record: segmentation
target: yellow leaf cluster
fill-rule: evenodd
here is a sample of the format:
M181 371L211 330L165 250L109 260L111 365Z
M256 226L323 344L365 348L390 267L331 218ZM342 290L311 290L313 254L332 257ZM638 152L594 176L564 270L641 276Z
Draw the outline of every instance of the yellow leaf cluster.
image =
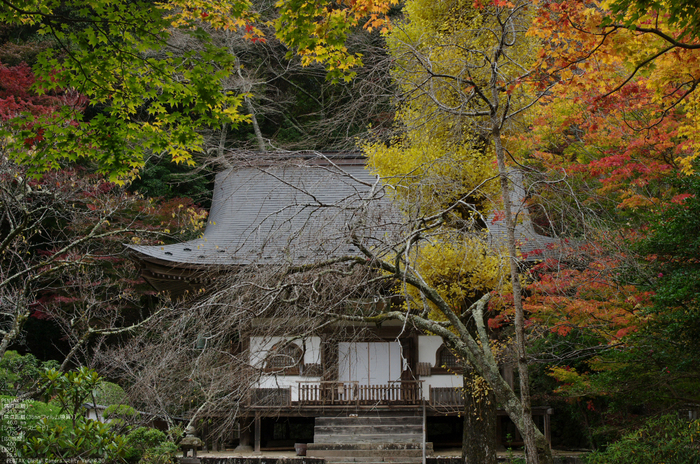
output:
M158 7L170 13L168 17L173 27L191 26L197 23L205 23L216 29L225 30L234 30L248 25L252 36L262 36L261 31L251 25L251 21L255 20L256 16L252 11L252 3L248 0L168 0L168 1L156 3Z
M473 138L465 135L458 139L451 131L450 127L433 120L414 130L407 130L402 137L394 140L388 145L381 143L368 143L363 147L371 170L382 177L395 188L399 199L404 202L405 208L419 214L432 214L465 196L473 202L476 198L483 200L495 194L495 182L485 182L494 176L495 169L491 161L490 153ZM399 118L405 121L420 117L411 107L406 107L399 112Z
M392 76L405 97L399 103L395 118L396 135L392 139L365 143L362 147L371 169L391 186L406 213L413 218L439 215L444 221L439 228L431 230L411 254L410 267L430 286L436 290L455 312L460 313L485 294L494 291L504 294L511 292L508 263L488 244L486 232L479 229L479 219L487 217L501 196L493 148L480 128L484 102L475 93L476 87L487 88L492 77L487 55L494 46L494 35L487 32L498 22L493 10L476 8L470 0L449 0L435 3L427 0L407 0L404 6L404 19L386 34L388 46L393 59ZM499 74L500 97L518 102L518 90L523 88L517 78L523 70L508 61ZM444 321L444 316L413 288L402 288L408 294L407 309L428 309L431 318ZM534 40L526 39L512 52L527 57Z
M497 33L499 19L493 7L476 8L471 0L448 0L435 3L428 0L408 0L404 5L404 19L386 34L387 42L393 61L392 76L406 98L400 102L396 117L396 128L400 135L387 142L369 143L363 147L372 169L392 184L411 213L424 214L435 213L459 200L464 200L483 214L488 212L499 193L498 183L494 181L496 170L492 148L481 124L487 119L489 107L478 92L491 86L502 87L497 93L504 107L516 107L523 101L530 101L528 91L519 78L530 61L535 59L531 50L538 41L524 36L507 51L519 60L502 60L497 73L493 75L489 53L498 46ZM525 28L531 13L519 14L523 23L513 27ZM515 117L502 130L505 134L514 131Z
M489 247L484 234L467 235L455 231L445 230L432 237L430 242L420 246L416 252L412 265L427 284L436 289L442 297L458 315L486 293L493 291L502 292L510 292L508 265L507 260ZM409 287L408 294L413 302L422 301L417 290ZM430 317L435 320L443 320L444 316L431 306Z

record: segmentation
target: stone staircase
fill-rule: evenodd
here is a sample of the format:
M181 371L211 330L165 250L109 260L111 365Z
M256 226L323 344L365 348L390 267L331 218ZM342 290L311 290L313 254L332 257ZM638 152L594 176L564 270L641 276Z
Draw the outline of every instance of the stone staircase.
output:
M416 464L422 462L422 417L383 412L381 413L352 415L333 417L316 417L314 432L314 443L308 443L307 456L325 459L327 464L374 463ZM433 455L432 443L427 443L426 448L426 455Z

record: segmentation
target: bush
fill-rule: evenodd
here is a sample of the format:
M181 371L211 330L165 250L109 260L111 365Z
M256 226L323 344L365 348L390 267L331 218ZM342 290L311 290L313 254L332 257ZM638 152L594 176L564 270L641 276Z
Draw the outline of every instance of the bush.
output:
M141 459L140 464L169 464L173 462L173 458L178 451L178 447L172 442L164 442L159 445L146 451Z
M25 458L45 463L49 460L79 462L91 460L107 464L123 463L127 460L144 464L171 464L178 448L162 431L146 427L139 427L124 435L139 418L139 413L129 406L122 404L109 405L103 416L111 420L109 424L87 419L83 403L90 401L96 391L105 393L105 397L118 398L121 390L108 384L107 388L99 389L105 384L95 372L82 367L75 371L64 373L54 370L49 370L39 374L32 372L30 376L37 377L45 383L47 402L29 400L17 403L0 422L0 462L5 462L8 453L21 460ZM21 358L11 354L5 361L30 361L31 366L38 368L30 358ZM20 376L10 377L11 372L0 370L0 382L4 378L14 382ZM5 405L17 399L13 395L0 396L0 404ZM174 431L175 436L182 431Z
M140 418L140 413L130 406L123 404L113 404L106 408L102 415L103 419L108 422L112 430L120 434L124 433L130 429L132 425L138 422Z
M127 399L126 394L120 386L111 382L101 381L94 390L93 394L96 403L107 406L114 405L125 404Z
M70 459L78 462L89 459L97 459L104 463L121 462L125 449L125 441L123 437L113 432L107 424L87 419L82 406L92 395L93 391L101 380L97 373L84 367L74 371L63 373L56 370L48 370L42 375L46 385L45 395L51 398L51 402L41 406L38 401L32 406L45 408L48 413L34 425L25 429L26 438L21 449L17 450L20 457L35 459L55 460ZM56 408L58 408L59 414L55 415Z
M73 426L62 426L48 418L43 418L34 430L30 431L20 453L20 457L35 459L56 460L56 461L67 460L79 462L83 460L97 460L106 464L120 462L125 450L125 443L123 437L113 433L106 424L82 418L77 420Z
M153 464L161 464L170 463L172 458L177 451L177 447L173 443L169 441L165 433L159 430L147 427L139 427L131 432L126 438L128 450L125 457L130 461Z
M595 452L587 457L587 464L700 464L700 420L690 421L679 419L675 416L668 415L648 420L642 428L624 436L618 441L612 444L603 452Z
M5 447L10 454L16 456L22 453L22 448L27 438L33 435L35 430L41 425L41 420L47 418L62 427L69 427L71 423L69 419L61 413L61 409L57 405L44 403L40 401L26 400L21 402L15 403L13 407L5 411L5 415L0 422L0 443ZM0 405L4 407L17 399L12 396L2 395L0 398ZM4 462L2 458L0 454L0 462Z
M42 375L47 369L58 368L58 363L55 361L41 362L34 356L30 354L25 355L21 355L15 351L8 350L0 360L0 394L14 396L32 389L36 384L42 380Z

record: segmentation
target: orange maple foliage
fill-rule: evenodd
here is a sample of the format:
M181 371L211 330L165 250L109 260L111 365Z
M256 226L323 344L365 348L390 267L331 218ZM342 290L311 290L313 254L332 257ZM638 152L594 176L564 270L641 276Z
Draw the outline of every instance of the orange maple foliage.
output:
M524 308L530 312L532 320L550 327L551 331L564 336L576 328L582 328L595 333L610 343L617 342L626 335L638 329L645 320L641 310L651 297L650 292L641 292L635 286L617 282L617 276L624 257L611 256L595 245L587 244L573 250L575 254L565 266L560 260L546 259L531 269L531 274L536 277L527 289L529 294L524 303Z
M563 0L556 2L540 2L530 33L541 41L539 82L531 84L540 89L555 84L529 115L530 132L513 136L513 143L520 148L524 161L541 170L561 173L572 183L589 189L580 204L597 208L610 208L607 214L626 218L626 230L619 233L618 241L633 241L644 235L643 227L632 231L639 212L655 212L684 199L672 188L670 180L691 171L693 160L698 156L700 117L696 110L700 101L696 88L700 80L700 40L683 36L684 31L673 29L664 13L652 11L638 18L636 30L624 23L614 24L604 1ZM594 241L576 251L575 257L555 264L545 261L531 269L537 279L529 286L526 307L536 321L550 325L557 334L565 335L574 328L585 327L614 343L646 322L641 310L653 296L626 283L621 267L634 260L622 253L611 255L609 246L598 249Z
M609 185L620 186L619 180L638 184L646 182L645 177L678 169L688 173L700 146L698 132L700 95L695 91L700 79L700 39L683 37L684 30L676 30L666 22L668 18L663 12L652 11L638 19L635 29L623 24L610 24L610 13L602 1L563 0L559 2L541 2L531 33L540 38L543 45L539 53L547 76L553 76L560 81L551 98L564 99L572 106L571 120L560 120L561 126L577 127L583 135L579 141L594 149L577 155L569 161L591 163L592 175L609 176ZM623 200L633 206L644 203L644 199L629 190Z

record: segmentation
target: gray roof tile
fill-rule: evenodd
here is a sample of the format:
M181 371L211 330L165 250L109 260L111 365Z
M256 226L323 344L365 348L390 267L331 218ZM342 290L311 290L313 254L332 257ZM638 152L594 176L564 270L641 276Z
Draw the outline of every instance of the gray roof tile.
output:
M280 164L273 166L246 166L227 170L217 175L211 209L206 228L201 238L179 244L159 246L129 246L132 250L152 258L177 263L227 266L257 262L272 262L281 258L293 262L311 261L358 251L349 243L348 232L350 227L357 228L362 235L362 226L369 216L365 200L376 186L375 196L379 201L371 202L370 218L375 222L391 216L391 207L375 177L364 169L364 161L359 159L339 167L319 164ZM372 233L385 234L388 229L372 227Z
M364 168L364 159L344 159L341 166L308 161L262 165L249 164L227 170L217 175L211 209L205 231L200 238L178 244L159 246L126 245L144 257L180 265L225 266L285 261L298 264L360 252L350 243L349 232L351 228L368 242L378 243L390 235L399 232L400 215L375 177ZM517 227L516 236L527 260L541 259L558 240L536 234L523 205L525 193L521 186L512 193L514 204L520 207L522 220ZM496 221L493 215L487 221L490 230L489 239L492 246L501 248L505 242L506 231L504 221ZM378 201L364 201L370 196ZM543 250L541 255L532 251Z

